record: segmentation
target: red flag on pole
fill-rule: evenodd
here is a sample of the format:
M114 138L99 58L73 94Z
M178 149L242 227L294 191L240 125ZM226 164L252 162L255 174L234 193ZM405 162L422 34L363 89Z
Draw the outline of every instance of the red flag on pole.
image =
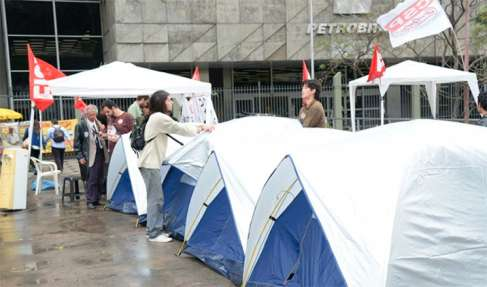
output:
M374 79L381 78L386 70L386 66L384 62L380 51L380 47L376 44L374 47L372 60L368 76L368 82L370 82L374 80Z
M200 73L199 66L196 66L196 67L193 73L192 79L195 80L200 81Z
M53 104L54 102L51 91L46 81L65 76L63 73L51 65L44 61L35 57L31 49L29 44L27 44L28 54L29 78L29 85L30 99L40 111L43 111Z
M76 97L74 104L74 108L81 111L84 110L84 109L87 105L86 104L80 97Z
M306 65L305 61L303 59L302 64L302 80L303 82L310 79L311 77Z

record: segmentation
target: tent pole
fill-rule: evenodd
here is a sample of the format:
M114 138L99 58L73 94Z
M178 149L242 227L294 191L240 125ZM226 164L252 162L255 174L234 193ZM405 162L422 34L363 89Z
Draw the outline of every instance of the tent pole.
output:
M356 131L355 112L355 97L356 89L349 86L349 94L350 106L351 120L352 132L354 132Z
M183 241L180 247L177 251L176 256L179 256L177 257L181 256L181 255L183 251L186 247L187 242L185 241Z
M384 124L385 110L384 102L384 98L381 94L380 98L381 96L381 101L380 114L381 126L385 125Z

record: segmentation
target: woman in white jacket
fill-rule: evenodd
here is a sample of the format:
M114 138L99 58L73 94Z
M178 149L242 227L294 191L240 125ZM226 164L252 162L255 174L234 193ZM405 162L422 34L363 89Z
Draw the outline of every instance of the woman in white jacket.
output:
M172 100L167 92L161 90L156 92L150 97L149 104L150 114L147 120L144 133L145 145L140 155L139 162L139 167L145 183L147 191L147 226L149 241L158 242L168 242L172 240L167 234L163 232L163 215L160 213L163 205L163 195L161 181L160 168L165 158L168 138L167 134L177 134L185 136L193 136L202 132L209 132L213 131L214 127L210 125L189 123L179 123L171 118L172 108Z

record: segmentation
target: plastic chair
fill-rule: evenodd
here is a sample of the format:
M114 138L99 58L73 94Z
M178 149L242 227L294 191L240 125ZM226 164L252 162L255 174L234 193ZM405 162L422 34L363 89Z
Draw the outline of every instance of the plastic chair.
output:
M52 177L54 182L54 186L57 196L59 193L59 182L58 177L61 172L62 171L57 170L57 166L54 162L46 161L42 161L36 158L32 157L30 158L33 162L37 172L36 187L35 195L36 194L37 196L42 188L42 178L51 177Z

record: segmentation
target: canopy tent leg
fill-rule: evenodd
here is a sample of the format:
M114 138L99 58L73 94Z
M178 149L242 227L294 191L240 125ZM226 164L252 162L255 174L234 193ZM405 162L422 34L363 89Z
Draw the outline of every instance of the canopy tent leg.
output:
M384 96L380 95L381 99L380 114L381 126L385 125L384 124L385 118L384 120L385 116L385 109Z

